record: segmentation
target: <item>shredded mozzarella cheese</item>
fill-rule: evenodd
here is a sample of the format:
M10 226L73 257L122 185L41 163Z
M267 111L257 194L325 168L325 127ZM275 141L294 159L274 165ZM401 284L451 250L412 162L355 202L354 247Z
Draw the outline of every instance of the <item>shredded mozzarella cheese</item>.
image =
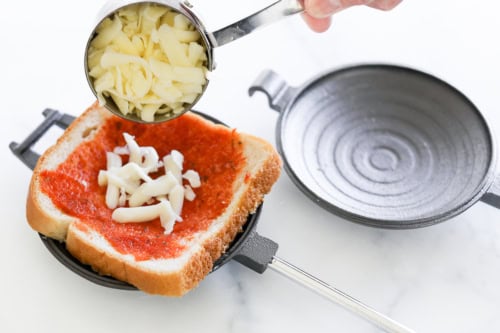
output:
M96 29L96 34L90 43L87 59L89 75L93 80L93 85L100 103L104 105L107 98L111 98L123 114L134 113L144 121L153 121L156 114L172 113L179 114L187 104L192 104L202 92L207 82L207 53L200 34L185 16L158 4L145 3L143 4L132 4L120 9L112 16L102 21Z
M175 222L182 221L181 215L184 199L191 201L196 197L193 189L201 186L199 174L193 170L188 170L182 175L184 157L179 151L173 150L160 161L157 151L152 147L140 147L133 136L123 133L126 144L124 147L117 147L111 152L107 152L107 170L100 170L98 177L98 185L107 187L105 200L108 208L113 209L112 220L121 223L146 222L159 218L166 234L172 233ZM161 166L166 173L154 179L150 177L149 173L158 171ZM128 162L124 165L120 155L128 155ZM183 179L187 180L189 184L183 184Z

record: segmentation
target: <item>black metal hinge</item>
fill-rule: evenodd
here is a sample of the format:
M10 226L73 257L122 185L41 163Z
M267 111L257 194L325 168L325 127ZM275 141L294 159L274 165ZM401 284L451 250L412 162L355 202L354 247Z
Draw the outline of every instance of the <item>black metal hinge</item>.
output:
M14 142L10 143L9 147L14 154L27 166L33 170L40 156L39 154L32 150L33 145L53 126L56 125L65 130L76 117L66 114L60 113L59 111L51 109L45 109L42 113L45 119L25 140L20 143Z

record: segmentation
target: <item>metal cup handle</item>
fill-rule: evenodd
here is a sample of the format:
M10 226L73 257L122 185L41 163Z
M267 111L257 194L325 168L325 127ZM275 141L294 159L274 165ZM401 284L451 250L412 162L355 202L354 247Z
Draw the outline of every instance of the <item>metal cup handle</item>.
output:
M221 46L247 35L257 29L277 21L288 16L302 12L304 10L301 1L295 0L279 0L265 8L247 17L229 25L212 33L212 38L213 47Z

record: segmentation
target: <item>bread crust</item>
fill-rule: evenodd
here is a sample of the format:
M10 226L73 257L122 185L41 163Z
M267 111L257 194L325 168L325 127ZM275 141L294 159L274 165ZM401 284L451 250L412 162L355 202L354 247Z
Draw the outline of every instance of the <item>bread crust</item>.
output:
M73 139L77 136L86 140L92 140L92 135L85 129L89 127L85 123L88 119L88 115L92 113L92 118L90 128L94 128L98 123L102 123L111 115L98 106L98 102L94 102L82 115L73 121L62 136L57 141L53 146L49 147L39 159L34 169L29 187L26 204L26 214L27 220L32 228L48 237L61 241L65 241L68 228L70 224L77 221L77 219L69 215L59 212L46 195L41 192L40 187L40 174L43 169L54 169L65 160L62 158L54 162L54 155L61 149L61 145L67 145L69 150L81 143ZM65 133L73 133L69 136Z
M190 257L188 262L184 265L181 270L168 272L157 272L150 270L144 270L137 266L124 261L106 251L103 251L97 248L78 232L74 225L71 225L68 231L66 242L66 246L69 252L82 263L90 265L95 271L102 275L108 275L133 285L139 289L147 293L169 296L181 296L197 286L200 281L212 270L212 259L204 249L198 251Z
M266 141L248 134L239 134L244 148L244 153L247 159L253 159L252 154L257 154L261 160L250 169L245 169L245 174L241 175L233 185L236 198L230 207L224 223L213 233L196 244L196 249L180 269L174 271L145 269L143 265L133 261L126 260L121 256L96 246L90 237L78 227L79 220L64 213L47 210L46 204L51 201L39 189L40 172L52 164L45 160L52 158L63 142L72 131L81 131L86 126L85 121L89 114L97 113L98 122L103 122L109 115L95 104L73 123L53 147L49 148L39 161L34 171L27 198L27 219L33 229L49 237L66 242L67 250L81 262L89 265L98 273L112 276L135 286L146 293L173 296L181 296L197 286L212 269L214 263L227 249L234 238L242 229L247 220L249 214L253 213L279 177L281 170L281 160L273 147ZM61 161L53 166L55 168ZM85 139L91 140L91 136Z

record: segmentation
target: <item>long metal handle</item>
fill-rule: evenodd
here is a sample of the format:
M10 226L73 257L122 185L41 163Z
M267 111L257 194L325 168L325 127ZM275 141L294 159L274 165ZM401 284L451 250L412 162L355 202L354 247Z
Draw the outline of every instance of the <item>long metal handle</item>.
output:
M213 37L212 40L214 44L213 47L221 46L247 35L256 29L277 21L285 17L299 13L304 10L299 0L280 0L261 10L243 19L212 33Z
M396 333L414 333L414 331L402 325L380 313L348 295L330 286L326 283L316 278L284 260L274 256L268 267L295 281L334 302L341 305L356 314L366 319L387 332Z

